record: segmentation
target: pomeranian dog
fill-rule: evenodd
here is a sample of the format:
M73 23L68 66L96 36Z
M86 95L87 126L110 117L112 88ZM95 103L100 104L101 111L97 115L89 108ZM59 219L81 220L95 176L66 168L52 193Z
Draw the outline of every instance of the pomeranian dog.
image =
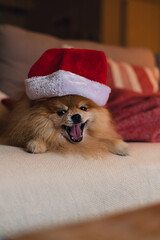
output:
M76 95L67 95L67 96L47 98L36 100L30 100L25 96L18 102L17 102L7 118L8 120L5 128L3 127L2 139L4 144L25 148L26 151L30 153L43 153L47 151L66 153L70 152L79 153L85 156L94 156L98 153L103 152L111 152L120 155L128 155L128 144L123 141L116 131L112 119L108 110L100 106L88 99L84 97Z

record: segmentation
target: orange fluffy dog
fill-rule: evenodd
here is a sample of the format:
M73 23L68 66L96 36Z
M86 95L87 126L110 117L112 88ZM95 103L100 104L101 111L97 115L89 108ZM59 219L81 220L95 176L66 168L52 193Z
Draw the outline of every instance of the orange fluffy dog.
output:
M87 98L75 95L67 95L69 96L46 98L35 100L30 100L25 96L16 104L13 110L9 113L8 120L3 136L3 143L11 145L25 148L27 152L34 153L42 153L47 151L51 151L64 153L71 152L79 153L85 156L93 155L99 152L107 152L109 151L115 154L122 155L127 155L128 149L126 143L122 141L120 137L116 132L108 110L97 105Z
M84 156L95 156L100 153L109 151L116 154L123 155L127 155L127 146L116 132L109 113L104 107L109 97L110 89L106 84L107 74L107 61L104 52L94 50L80 49L49 49L43 54L31 68L28 75L28 79L25 80L25 89L26 95L16 104L14 108L9 114L7 123L3 133L3 143L11 145L25 148L27 152L34 153L42 153L47 151L51 151L65 153L69 152L79 153Z

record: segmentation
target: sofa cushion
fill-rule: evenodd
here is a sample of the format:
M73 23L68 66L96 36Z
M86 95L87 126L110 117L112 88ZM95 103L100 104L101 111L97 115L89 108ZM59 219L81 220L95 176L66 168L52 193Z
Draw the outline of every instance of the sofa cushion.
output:
M24 79L26 79L28 72L30 68L33 64L40 56L44 51L50 48L60 48L64 42L72 45L78 48L86 48L100 50L104 51L106 54L106 56L118 61L126 61L134 64L153 67L155 64L153 53L149 50L145 49L131 48L128 49L119 47L107 46L103 44L85 41L63 41L55 37L29 31L16 27L8 25L1 25L0 28L0 89L6 93L13 98L18 98L24 90Z
M120 211L149 204L160 201L160 163L159 159L160 153L160 143L130 143L130 155L125 157L109 154L104 157L99 157L99 159L85 159L79 155L72 154L65 156L49 152L42 154L30 154L19 148L7 146L0 146L0 235L8 235L22 231L31 231L32 229L39 228L51 225L58 225L70 222L75 222L80 220L108 215Z

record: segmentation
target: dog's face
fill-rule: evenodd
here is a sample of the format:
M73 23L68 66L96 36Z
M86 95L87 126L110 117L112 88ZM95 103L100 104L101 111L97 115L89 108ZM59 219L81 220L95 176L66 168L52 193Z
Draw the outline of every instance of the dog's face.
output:
M15 105L8 118L8 125L6 131L6 135L4 135L4 142L9 145L23 147L29 152L36 153L41 153L49 150L57 152L70 152L75 151L75 153L80 153L85 156L94 156L102 151L108 152L109 148L111 152L119 154L126 154L126 147L115 130L110 114L106 108L100 107L90 100L81 96L73 95L68 95L68 96L48 98L45 98L37 100L30 100L25 96Z
M99 108L95 103L86 98L80 96L74 95L67 95L69 96L58 97L47 99L45 99L39 100L37 104L42 106L46 111L49 118L53 123L54 129L66 139L71 143L77 143L82 141L90 124L94 121L93 112L97 109Z

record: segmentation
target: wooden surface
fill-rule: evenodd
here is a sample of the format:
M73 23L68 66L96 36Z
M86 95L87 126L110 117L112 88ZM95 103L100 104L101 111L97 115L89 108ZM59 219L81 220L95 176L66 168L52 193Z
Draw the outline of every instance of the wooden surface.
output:
M126 23L125 36L126 41L125 42L126 46L137 47L144 47L152 49L155 53L160 51L160 1L155 1L151 0L147 1L137 1L133 0L135 1L130 1L126 2L126 20L125 18Z
M73 225L66 226L58 228L51 228L46 230L16 238L12 238L12 240L160 240L160 204L148 207L110 217L106 217L96 220Z
M73 0L18 0L0 0L0 24L9 24L18 26L24 28L28 30L50 34L57 37L71 39L84 39L88 40L99 41L99 30L100 0L83 0L79 1Z
M101 0L100 28L100 38L101 42L111 45L120 45L130 47L143 47L148 48L156 52L160 52L160 0Z

